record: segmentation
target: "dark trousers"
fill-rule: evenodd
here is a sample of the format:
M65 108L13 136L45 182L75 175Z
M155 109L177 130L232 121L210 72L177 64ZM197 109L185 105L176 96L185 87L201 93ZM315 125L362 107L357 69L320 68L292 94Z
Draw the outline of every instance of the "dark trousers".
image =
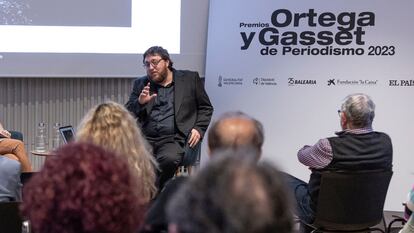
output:
M165 138L153 139L148 139L149 142L153 149L153 153L159 165L160 170L157 173L157 186L160 192L164 185L167 181L173 177L178 167L182 160L184 153L184 140L180 139L176 137L169 137Z
M314 220L315 213L314 212L311 208L311 199L308 187L308 183L305 182L293 176L286 173L284 173L285 181L287 185L290 189L292 194L293 194L296 201L296 214L301 220L306 222L307 223L312 223Z

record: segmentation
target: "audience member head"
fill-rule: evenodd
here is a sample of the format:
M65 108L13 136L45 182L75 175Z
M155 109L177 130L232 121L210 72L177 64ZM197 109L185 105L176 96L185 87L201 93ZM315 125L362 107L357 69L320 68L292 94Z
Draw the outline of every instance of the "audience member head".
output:
M259 158L262 150L262 146L264 141L264 132L262 124L257 120L251 117L244 113L240 112L228 112L219 117L210 127L208 135L208 143L210 154L214 154L215 151L228 149L229 148L251 147L256 148L257 158Z
M146 50L144 54L143 55L143 62L145 65L145 58L148 56L155 56L157 55L161 57L164 61L169 62L168 68L171 70L173 69L173 63L167 50L160 46L153 46Z
M257 163L251 154L256 152L241 149L232 151L228 150L217 156L203 169L193 177L174 195L167 208L167 214L170 224L169 228L170 232L189 233L195 232L202 233L218 233L222 232L243 233L266 233L270 232L291 233L293 228L291 203L281 176L280 172L268 163Z
M142 191L148 201L155 196L156 192L155 181L156 177L155 173L156 163L150 152L149 146L142 133L131 114L120 104L113 102L105 102L94 107L85 115L77 130L76 137L77 141L91 142L104 148L113 151L118 155L126 158L131 166L132 171L143 184Z
M128 169L128 165L124 159L120 159L111 152L92 144L84 143L72 143L57 149L56 155L47 159L41 171L30 179L24 188L24 192L22 209L23 215L29 218L34 233L127 233L134 232L141 224L145 209L143 200L136 187L143 185L132 176Z
M353 94L346 97L341 107L341 123L342 129L350 129L361 128L372 127L372 123L375 116L375 105L371 98L367 95L359 93Z

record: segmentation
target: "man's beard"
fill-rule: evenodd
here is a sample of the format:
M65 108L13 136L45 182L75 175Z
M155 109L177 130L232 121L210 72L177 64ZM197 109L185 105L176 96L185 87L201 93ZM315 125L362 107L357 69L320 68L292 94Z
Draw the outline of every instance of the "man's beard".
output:
M162 71L157 72L158 75L154 77L153 77L150 75L151 80L156 83L160 84L161 83L165 80L166 80L168 74L168 70L166 69L165 69Z

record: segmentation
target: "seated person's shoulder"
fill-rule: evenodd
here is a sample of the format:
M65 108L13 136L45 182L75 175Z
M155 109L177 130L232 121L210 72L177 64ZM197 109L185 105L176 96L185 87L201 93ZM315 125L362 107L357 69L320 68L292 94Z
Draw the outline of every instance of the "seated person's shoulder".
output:
M167 182L163 189L161 191L156 198L152 203L147 213L143 229L139 232L145 233L166 231L168 226L165 209L167 204L171 198L188 179L188 177L180 176L181 177L176 177Z

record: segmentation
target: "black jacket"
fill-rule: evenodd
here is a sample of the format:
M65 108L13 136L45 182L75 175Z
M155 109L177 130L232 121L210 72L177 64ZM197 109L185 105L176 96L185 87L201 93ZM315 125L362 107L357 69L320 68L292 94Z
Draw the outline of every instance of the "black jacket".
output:
M211 120L213 108L206 92L203 84L197 72L178 70L173 70L174 76L174 104L175 122L177 130L186 137L188 136L192 128L196 129L201 135L203 137ZM146 119L148 117L154 103L154 99L145 105L140 105L138 102L138 97L142 90L149 81L148 75L134 80L133 89L128 101L126 104L126 108L136 116L138 123L142 124ZM151 85L150 90L154 88Z

